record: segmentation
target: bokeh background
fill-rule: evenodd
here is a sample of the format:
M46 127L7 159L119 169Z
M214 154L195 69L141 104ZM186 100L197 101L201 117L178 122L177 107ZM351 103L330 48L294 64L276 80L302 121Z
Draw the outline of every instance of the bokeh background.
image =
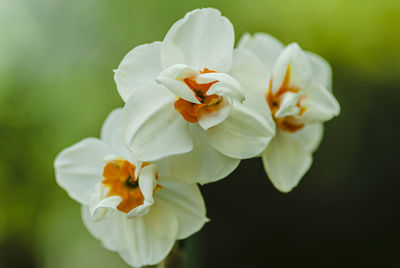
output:
M341 104L342 114L326 124L324 139L315 155L313 167L290 194L283 194L274 189L264 173L260 159L243 161L238 170L225 180L202 187L211 220L201 232L184 242L183 267L398 267L400 231L400 140L400 1L396 0L259 0L189 1L119 0L0 0L0 267L11 268L23 267L46 268L128 267L116 253L108 252L85 229L80 218L80 208L54 181L53 160L60 150L88 136L98 136L101 124L110 110L123 104L116 90L112 71L128 51L137 45L162 39L171 25L188 11L200 7L212 6L221 10L233 23L237 39L245 32L267 32L287 43L296 41L305 49L318 53L332 63L334 93Z

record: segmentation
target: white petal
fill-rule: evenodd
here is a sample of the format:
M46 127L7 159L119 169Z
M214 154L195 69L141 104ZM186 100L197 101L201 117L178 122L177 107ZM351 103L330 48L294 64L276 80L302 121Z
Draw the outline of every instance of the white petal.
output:
M289 86L293 88L297 88L301 90L308 87L311 78L312 72L311 65L306 54L300 48L297 43L292 43L285 48L276 61L275 65L273 69L272 80L272 89L275 94L278 91L282 84L282 83L287 71L289 65L290 67L290 77Z
M300 142L293 138L292 134L281 131L278 131L276 137L274 137L262 155L263 164L268 176L275 187L282 192L289 192L295 187L311 165L312 161L312 156L310 152L304 148Z
M103 124L101 130L101 139L107 143L109 145L111 145L117 141L120 141L119 134L119 130L121 126L122 118L122 108L117 108L110 112ZM109 147L113 148L113 145Z
M162 70L160 63L160 52L161 42L152 42L154 43L141 45L136 47L127 54L123 59L115 73L114 78L116 82L118 91L124 101L127 102L129 98L133 94L137 94L137 90L142 87L152 86L157 83L155 80L157 76Z
M159 179L166 177L168 181L169 179L170 181L170 172L168 160L170 158L167 158L156 161L154 161L151 163L157 166L157 172Z
M173 156L168 159L171 174L174 178L183 182L184 183L199 183L203 184L219 180L230 174L239 164L240 160L226 156L216 150L208 143L207 138L203 130L198 125L191 125L191 133L193 137L194 145L193 150L189 153Z
M243 159L253 157L263 151L273 135L275 127L270 120L268 120L267 116L257 114L252 110L248 109L246 105L236 102L229 117L221 123L214 127L206 131L207 136L209 141L212 146L225 155L235 158Z
M106 142L112 151L115 156L122 157L130 161L130 155L128 150L122 141L120 133L122 122L122 114L123 108L117 108L110 113L103 124L101 131L101 139Z
M138 267L146 265L153 265L162 261L168 254L174 245L178 232L179 225L177 217L171 209L161 204L155 204L149 213L141 217L135 217L128 219L124 214L117 211L113 213L107 218L99 222L94 222L88 216L87 209L83 208L82 214L85 225L94 236L102 241L106 248L117 251L128 264L134 267Z
M140 172L143 165L143 161L137 160L135 161L133 161L133 163L135 166L135 170L134 175L135 179L138 179L139 177Z
M162 45L161 54L161 62L164 69L172 65L181 63L189 65L199 71L205 68L220 72L228 72L231 67L232 55L234 40L234 34L233 27L229 20L221 15L218 10L211 8L193 10L186 14L184 18L176 22L171 28L165 37Z
M200 191L196 184L188 184L165 182L159 181L163 188L155 195L156 202L160 202L166 206L171 207L176 215L177 215L179 223L179 230L177 239L185 239L202 228L202 227L208 220L206 216L206 207Z
M239 81L245 91L245 100L243 104L245 105L247 109L251 110L268 121L268 125L274 126L275 124L272 118L270 110L266 100L269 82L269 75L263 66L259 59L258 59L251 53L244 48L237 48L234 53L234 60L232 70L230 74Z
M105 156L111 153L109 148L104 141L94 138L87 138L70 147L63 150L57 157L54 163L57 183L63 188L64 188L71 197L82 204L89 205L93 188L95 185L103 180L102 174L105 164L103 160Z
M127 217L128 218L138 217L143 216L149 213L151 208L153 204L152 202L149 202L145 200L143 204L135 208L128 212Z
M298 102L300 98L303 94L302 92L294 93L290 92L286 92L282 97L279 109L278 110L275 115L276 118L282 118L288 116L296 115L300 113L300 109L297 105Z
M272 36L264 33L257 33L252 36L248 34L243 35L239 42L238 49L245 48L250 51L260 59L264 65L265 69L270 72L272 71L275 62L280 54L284 49L284 45L279 40Z
M120 248L119 241L120 230L118 230L118 226L117 221L119 218L115 215L122 212L115 211L110 214L109 217L105 218L101 221L96 221L91 218L90 210L88 206L82 206L81 210L82 220L84 224L89 231L93 236L101 241L105 248L112 251L116 251Z
M340 113L340 106L336 99L330 91L320 84L311 84L306 90L302 91L305 92L305 98L301 101L301 105L307 108L307 109L302 116L299 116L299 120L304 123L318 123L323 122L329 120Z
M179 223L176 215L171 209L161 204L155 204L149 213L142 217L136 217L129 219L121 218L121 229L124 234L123 249L119 251L122 258L129 264L133 266L152 265L159 263L166 257L172 248L177 238L179 227Z
M230 74L233 77L238 81L244 90L247 101L248 95L252 95L252 91L257 91L266 97L269 83L269 76L270 74L261 61L254 54L250 52L244 48L240 47L236 48L233 54L233 65Z
M292 134L293 138L300 142L305 149L310 152L314 152L318 147L321 141L323 134L323 125L322 123L318 123L316 124L306 124L305 127L298 131Z
M330 66L328 62L324 59L318 55L311 52L305 52L307 55L312 68L312 78L315 83L319 83L321 84L331 91L332 91L332 71Z
M122 202L122 198L119 196L107 196L109 189L103 183L98 183L94 188L91 197L90 209L91 217L94 221L99 221L109 216L112 211L117 209L118 205Z
M123 113L123 123L121 132L122 140L130 149L134 158L144 161L151 161L171 155L189 152L192 148L192 141L187 128L187 123L182 117L174 108L174 102L176 100L163 86L159 86L150 87L137 96L132 96L126 104Z
M220 108L210 113L204 113L200 115L198 123L205 130L206 130L220 123L226 119L229 115L232 109L232 102L229 97L223 97L220 104Z
M142 168L140 172L139 186L143 195L146 201L146 199L153 202L153 191L157 184L156 175L156 166L151 164Z
M221 73L207 73L203 74L200 74L197 79L198 83L209 83L215 81L219 81L212 85L207 92L207 96L208 95L216 94L220 96L229 96L234 97L241 101L244 100L244 92L240 84L231 76L227 74Z
M200 102L196 97L194 92L189 88L183 80L185 78L190 77L197 78L198 72L184 64L176 64L166 69L157 77L157 81L166 87L170 92L176 96L184 99L190 102L199 104Z

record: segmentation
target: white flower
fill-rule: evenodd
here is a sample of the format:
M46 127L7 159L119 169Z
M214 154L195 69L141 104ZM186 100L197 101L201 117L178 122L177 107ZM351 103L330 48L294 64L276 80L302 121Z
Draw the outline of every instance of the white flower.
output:
M232 24L215 9L207 8L192 11L173 25L162 42L156 42L136 47L125 56L115 73L115 79L119 93L126 103L123 114L122 139L136 158L145 161L157 160L167 156L172 156L169 161L169 167L173 176L183 181L205 183L223 178L235 169L241 159L252 157L262 152L274 134L274 126L270 121L254 112L243 103L244 93L240 84L229 74L232 64L232 55L234 43L234 33Z
M207 220L205 213L205 205L197 185L175 183L170 179L161 162L157 164L138 161L132 158L122 143L119 133L122 119L122 109L116 109L107 118L102 128L101 139L93 138L87 138L64 150L58 155L55 161L56 178L59 185L66 190L71 197L82 204L82 215L84 223L93 236L101 240L107 249L118 252L127 263L134 267L157 264L165 258L177 239L183 239L198 231Z
M339 105L332 93L331 84L331 70L329 65L325 60L313 53L305 52L295 43L291 44L286 47L280 42L269 35L260 33L253 36L246 35L242 38L235 53L232 75L247 89L246 97L253 107L261 107L259 111L269 105L270 111L264 115L269 118L271 114L276 124L276 135L268 145L262 156L264 166L269 177L276 188L283 192L289 192L294 188L312 164L312 154L318 146L323 134L323 127L322 123L338 115L340 111ZM245 69L241 66L250 66Z

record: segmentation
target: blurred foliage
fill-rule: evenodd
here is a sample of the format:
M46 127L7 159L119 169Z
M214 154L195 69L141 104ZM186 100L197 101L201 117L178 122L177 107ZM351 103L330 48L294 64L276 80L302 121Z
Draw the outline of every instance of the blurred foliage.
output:
M172 24L193 8L211 6L217 8L232 21L238 39L244 32L268 32L286 43L297 42L305 49L318 53L331 62L334 72L334 91L342 106L342 118L328 126L327 137L334 144L322 143L323 157L340 156L348 160L345 170L352 170L351 164L362 144L360 131L372 115L357 112L380 108L375 101L387 98L399 99L400 69L400 0L320 0L261 0L185 1L125 0L113 1L101 0L71 1L53 0L0 0L0 212L0 267L11 267L108 267L127 267L116 254L106 251L87 232L81 223L79 205L69 198L63 190L56 185L52 166L54 158L60 150L88 136L98 136L101 124L110 110L123 104L115 88L112 70L117 67L123 56L136 45L162 39ZM395 140L391 121L387 118L381 122L387 131L384 138ZM341 135L346 132L347 140L328 135L329 130ZM347 149L345 154L337 148L340 141ZM326 166L320 162L320 170ZM334 181L329 185L335 187Z

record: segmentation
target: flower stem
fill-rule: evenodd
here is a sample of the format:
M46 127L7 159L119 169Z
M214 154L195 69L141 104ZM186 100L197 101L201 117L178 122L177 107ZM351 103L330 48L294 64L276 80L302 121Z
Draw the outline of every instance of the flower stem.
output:
M147 267L149 268L178 268L180 267L181 257L181 249L178 243L176 243L173 248L169 254L163 261L156 265L150 266Z
M157 265L156 264L156 268L167 268L167 259L165 259Z

